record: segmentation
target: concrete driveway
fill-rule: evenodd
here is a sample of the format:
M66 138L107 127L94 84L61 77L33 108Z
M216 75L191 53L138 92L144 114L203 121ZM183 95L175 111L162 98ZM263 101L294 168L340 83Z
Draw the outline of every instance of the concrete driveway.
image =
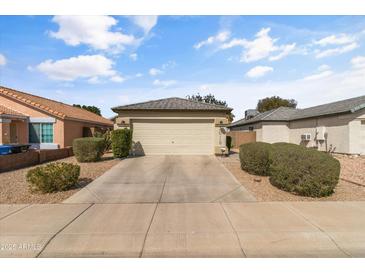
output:
M255 201L255 199L214 156L144 156L146 157L130 158L122 161L89 185L65 201L65 203L167 203L190 202L242 202Z

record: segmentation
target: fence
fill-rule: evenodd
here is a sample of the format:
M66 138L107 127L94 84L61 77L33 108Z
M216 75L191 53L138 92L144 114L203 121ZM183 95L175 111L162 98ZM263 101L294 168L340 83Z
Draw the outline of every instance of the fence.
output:
M30 150L26 152L19 153L6 155L0 155L0 172L8 171L12 170L26 167L39 164L46 162L64 158L74 155L71 147L67 147L67 148L47 150Z
M247 143L256 142L256 132L252 131L248 132L236 131L231 131L227 133L227 135L232 137L232 142L233 148L239 148L240 145L243 144Z

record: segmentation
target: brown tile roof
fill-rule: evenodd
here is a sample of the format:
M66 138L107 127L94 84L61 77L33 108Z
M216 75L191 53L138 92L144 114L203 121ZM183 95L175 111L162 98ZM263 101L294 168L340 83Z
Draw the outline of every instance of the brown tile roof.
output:
M14 110L8 108L2 105L0 105L0 115L10 116L14 116L27 117L27 116L21 113Z
M1 86L0 87L0 94L6 97L30 106L44 112L62 119L71 120L78 120L93 123L111 126L113 125L113 122L105 118L88 111L66 104L46 98L33 95L23 92Z

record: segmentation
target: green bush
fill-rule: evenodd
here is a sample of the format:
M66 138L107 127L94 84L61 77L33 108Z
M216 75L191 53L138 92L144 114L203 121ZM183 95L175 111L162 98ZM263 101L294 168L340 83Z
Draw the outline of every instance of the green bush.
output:
M265 176L269 175L270 170L271 158L270 160L271 145L267 143L259 142L251 143L244 144L240 146L239 155L242 169L252 174Z
M228 149L228 153L230 151L233 145L232 142L232 137L230 136L226 136L226 145Z
M124 128L126 129L118 129L113 131L112 134L111 141L112 139L112 149L114 157L117 158L127 157L131 148L132 144L132 132L130 129Z
M77 165L69 163L59 162L61 163L51 163L44 166L40 166L32 169L27 172L26 179L32 192L39 191L43 193L47 193L67 190L73 187L77 182L80 175L80 167Z
M78 162L95 162L100 160L102 155L103 155L105 146L105 143L103 138L88 137L84 138L80 138L74 139L73 144L73 151L76 158Z
M284 144L280 143L272 145L270 165L270 180L271 184L283 190L291 192L302 196L319 197L331 195L334 191L339 179L340 169L340 162L327 153L305 148L301 146L292 144Z

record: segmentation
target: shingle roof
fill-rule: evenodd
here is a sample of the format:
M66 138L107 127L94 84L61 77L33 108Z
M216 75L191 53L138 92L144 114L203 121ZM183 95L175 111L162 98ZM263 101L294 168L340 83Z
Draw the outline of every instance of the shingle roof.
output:
M2 105L0 105L0 115L8 116L12 116L25 117L23 118L27 117L27 116L21 113L14 110L8 108Z
M332 115L341 113L354 112L365 108L365 96L361 96L359 97L351 98L349 99L335 102L312 107L303 109L295 109L284 107L280 107L276 109L261 113L251 119L242 119L235 122L229 125L228 127L232 127L255 123L261 121L289 121L315 117L321 116Z
M62 119L73 120L78 120L98 124L111 126L114 124L109 120L86 110L56 101L12 89L0 86L0 94L6 97L22 103L47 113L50 115L55 116Z
M298 110L295 110L295 109L287 107L279 107L279 108L267 111L259 114L248 120L244 119L239 120L229 125L228 127L232 127L241 125L250 124L261 121L288 121L290 116Z
M217 111L225 111L229 112L233 109L224 106L199 102L181 98L173 97L157 100L155 100L139 103L127 105L114 107L111 109L115 112L122 110L187 110L208 111L212 110Z

